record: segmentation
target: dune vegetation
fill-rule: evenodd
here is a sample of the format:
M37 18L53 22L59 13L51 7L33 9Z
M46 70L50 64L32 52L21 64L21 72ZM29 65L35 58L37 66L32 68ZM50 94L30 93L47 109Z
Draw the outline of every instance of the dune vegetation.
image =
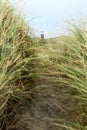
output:
M82 29L82 28L75 24L71 24L71 29L72 35L66 37L62 35L60 38L48 39L40 40L42 39L36 40L32 37L31 29L24 20L14 8L10 6L6 0L4 2L0 1L0 130L87 130L87 35L86 28Z

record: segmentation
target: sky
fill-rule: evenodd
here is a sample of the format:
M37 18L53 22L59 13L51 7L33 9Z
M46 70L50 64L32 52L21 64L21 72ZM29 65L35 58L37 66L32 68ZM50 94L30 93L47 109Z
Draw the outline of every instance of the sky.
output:
M67 26L66 21L69 19L74 19L76 22L80 17L87 16L87 0L9 0L15 7L15 8L21 12L24 17L26 21L31 27L33 31L34 31L37 36L40 36L41 32L43 31L45 35L45 37L53 37L65 34L67 34Z

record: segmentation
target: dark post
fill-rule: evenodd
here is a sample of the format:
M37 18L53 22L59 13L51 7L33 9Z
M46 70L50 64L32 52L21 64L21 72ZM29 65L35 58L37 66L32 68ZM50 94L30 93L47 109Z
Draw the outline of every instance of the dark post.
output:
M41 39L44 39L44 35L43 30L41 34Z

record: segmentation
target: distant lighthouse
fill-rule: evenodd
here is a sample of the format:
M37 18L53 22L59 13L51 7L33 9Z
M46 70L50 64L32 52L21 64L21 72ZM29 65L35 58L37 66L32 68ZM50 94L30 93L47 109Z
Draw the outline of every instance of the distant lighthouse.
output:
M41 34L41 39L44 39L44 35L43 30Z

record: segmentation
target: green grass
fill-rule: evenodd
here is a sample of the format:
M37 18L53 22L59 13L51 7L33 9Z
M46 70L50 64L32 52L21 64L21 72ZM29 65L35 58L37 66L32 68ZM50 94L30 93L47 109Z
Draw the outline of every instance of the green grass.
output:
M28 34L30 30L29 27L23 20L15 10L5 1L6 2L0 2L0 128L4 130L6 125L11 125L11 121L9 121L9 118L14 118L14 114L17 113L16 108L17 107L21 104L25 104L25 101L27 105L27 99L30 99L30 91L25 91L32 88L30 87L33 87L33 83L31 83L33 74L32 74L34 70L32 62L35 58L34 54L33 45L31 48L32 41ZM25 82L27 82L27 85L25 85ZM26 77L26 81L25 79Z
M14 8L13 8L6 2L0 2L0 130L10 130L14 129L23 130L35 129L46 130L87 130L87 47L86 43L87 39L85 30L80 30L82 29L74 24L70 24L72 25L71 30L73 32L72 36L66 37L62 36L58 38L52 39L44 39L45 43L39 39L32 39L30 35L30 28L25 22Z
M40 72L40 78L42 75L42 79L43 79L48 82L51 86L55 88L56 86L56 91L59 91L59 87L61 89L60 93L62 96L62 100L65 92L67 95L67 103L65 107L68 114L66 114L66 118L64 117L66 121L63 123L67 124L69 123L71 126L71 128L70 127L68 128L65 124L64 126L62 121L61 127L63 127L67 129L74 129L85 130L87 129L87 88L87 52L86 45L87 47L85 40L86 42L86 38L83 35L83 34L77 26L73 26L74 34L74 39L70 40L72 41L65 42L67 41L60 43L62 42L57 41L55 41L59 43L53 44L47 44L49 45L45 46L45 49L40 50L41 55L45 57L42 57L42 63L44 60L44 65L46 65L43 70L42 68ZM67 116L69 114L69 121L68 123L67 121ZM66 109L66 107L68 103L68 107ZM59 122L58 125L59 126L60 126ZM66 94L65 97L66 99ZM70 104L71 102L71 106Z

